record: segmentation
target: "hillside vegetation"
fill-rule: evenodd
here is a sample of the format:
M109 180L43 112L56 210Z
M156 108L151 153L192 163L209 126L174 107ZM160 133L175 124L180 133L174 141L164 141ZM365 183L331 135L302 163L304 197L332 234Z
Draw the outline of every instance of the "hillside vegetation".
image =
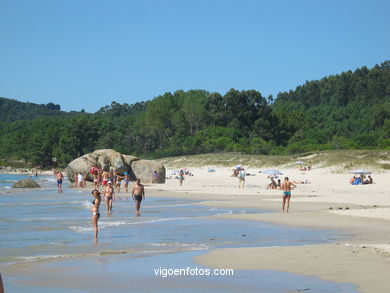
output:
M0 97L0 122L10 122L18 120L28 120L40 117L47 117L67 114L69 113L61 111L60 105L52 103L45 104L38 104L21 102L13 99L9 99Z
M369 69L365 67L324 78L320 80L307 82L294 90L278 93L276 100L271 96L265 98L257 90L248 90L240 91L232 89L223 95L202 90L177 91L173 93L166 93L147 102L142 102L131 105L113 102L110 106L103 107L95 114L79 113L49 117L44 114L35 114L29 120L25 114L6 114L14 117L0 120L0 159L20 159L41 166L65 165L74 158L100 148L112 148L120 152L147 158L159 158L173 156L209 153L232 152L253 155L293 155L307 152L346 149L383 149L390 148L390 60ZM50 113L58 113L60 109L48 109L54 105L37 105ZM23 108L22 104L14 104L16 108ZM16 113L11 106L10 113Z

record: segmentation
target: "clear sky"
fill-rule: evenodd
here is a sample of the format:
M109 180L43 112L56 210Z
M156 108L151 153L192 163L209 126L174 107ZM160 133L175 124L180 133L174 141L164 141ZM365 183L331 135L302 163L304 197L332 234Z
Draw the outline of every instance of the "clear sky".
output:
M131 103L149 99L168 91L202 89L224 93L231 88L241 89L256 89L265 96L292 89L306 81L320 78L365 65L369 67L390 59L390 0L274 0L234 0L122 0L102 1L90 0L0 0L0 96L38 103L58 102L64 110L84 110L93 112L113 101Z

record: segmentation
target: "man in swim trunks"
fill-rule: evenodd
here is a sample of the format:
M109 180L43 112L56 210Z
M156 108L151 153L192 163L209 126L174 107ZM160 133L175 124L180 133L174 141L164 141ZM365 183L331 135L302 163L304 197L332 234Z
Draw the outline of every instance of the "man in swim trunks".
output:
M136 214L139 215L140 215L140 209L141 201L145 199L145 197L144 186L140 183L140 179L136 179L136 180L133 186L132 195L133 200L135 200L136 204Z
M285 205L286 207L286 211L288 214L290 200L291 196L291 189L296 186L294 183L290 182L288 177L285 177L281 187L282 191L283 189L282 207L282 211L285 212Z
M62 182L64 177L62 173L60 172L62 171L57 171L56 176L58 189L61 189L62 187Z

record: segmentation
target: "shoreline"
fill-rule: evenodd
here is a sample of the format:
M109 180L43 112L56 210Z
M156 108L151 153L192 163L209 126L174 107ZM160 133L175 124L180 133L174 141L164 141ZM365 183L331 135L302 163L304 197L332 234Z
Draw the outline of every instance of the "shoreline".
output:
M237 189L235 180L228 177L229 171L221 172L210 181L210 174L203 174L198 170L195 178L187 178L182 187L178 186L177 180L167 180L166 184L145 184L146 197L183 198L194 200L203 200L202 204L213 207L255 208L268 211L266 213L240 214L213 216L220 219L224 218L264 222L282 226L331 230L344 235L345 239L336 243L309 245L302 246L227 248L212 250L195 258L196 263L214 268L232 268L240 270L250 269L257 270L274 270L307 276L314 276L328 281L354 284L363 292L385 292L390 290L390 285L387 285L387 277L390 272L390 199L385 197L384 190L388 173L380 174L377 185L352 187L345 184L344 178L349 175L326 174L324 169L310 173L310 180L316 182L319 175L323 181L318 184L299 185L297 190L294 190L289 214L281 214L281 196L279 190L265 190L260 188L269 180L253 176L247 179L248 187L244 190ZM90 191L91 184L84 188L73 188L71 189ZM131 193L120 193L119 196L131 196ZM334 185L328 184L335 181Z
M281 213L281 199L280 192L269 191L255 192L242 194L237 190L231 190L229 194L220 194L215 189L213 195L185 191L173 190L169 188L157 188L155 196L159 196L168 192L170 196L180 198L184 197L196 200L208 200L202 204L214 207L236 207L265 209L268 213L223 215L215 217L220 218L238 219L263 222L290 227L322 229L334 231L344 235L346 239L334 243L315 245L280 247L225 248L212 250L195 258L196 263L214 268L226 268L260 270L274 270L296 274L315 277L334 282L355 284L363 292L385 292L390 290L390 285L387 281L390 270L390 212L388 200L381 202L382 192L371 194L359 195L352 197L341 196L333 201L329 199L329 194L318 195L313 197L308 193L293 191L300 196L291 199L290 213L286 214Z

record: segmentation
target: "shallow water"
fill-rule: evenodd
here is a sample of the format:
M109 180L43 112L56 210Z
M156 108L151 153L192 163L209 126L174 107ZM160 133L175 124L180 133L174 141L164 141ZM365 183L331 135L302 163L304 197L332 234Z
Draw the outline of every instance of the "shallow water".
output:
M94 268L85 269L87 263L102 260L106 269L117 271L122 267L127 274L135 274L144 279L157 280L153 273L152 265L167 263L172 266L184 263L188 266L194 266L192 255L221 247L274 246L300 245L335 241L341 237L335 233L327 231L291 228L250 221L209 219L208 217L221 214L266 212L254 209L215 208L201 205L202 201L183 199L170 199L147 197L142 206L140 218L134 215L134 202L124 197L118 197L110 217L105 211L104 201L101 205L101 217L99 221L99 243L93 245L90 206L92 197L87 189L82 191L69 189L65 182L63 194L57 192L53 178L49 177L37 178L45 190L34 190L0 195L0 266L8 266L14 264L27 264L35 266L51 266L53 261L58 266L75 266L76 270L93 274ZM267 280L271 274L277 283L278 273L264 273L258 277L259 272L251 272L243 274L239 271L238 275L229 279L231 284L239 284L241 279L250 281L253 276ZM217 282L218 286L208 292L225 292L222 279L202 278L198 289L203 291L208 288L207 282ZM8 280L14 292L25 292L26 286L19 284L19 278ZM341 292L339 291L327 291L332 283L319 285L317 278L314 283L325 288L323 292ZM195 281L189 277L184 281L185 287L178 288L189 288L186 292L193 292L187 284ZM88 291L71 288L71 292L105 292L94 290ZM0 174L0 180L17 180L10 175L5 179ZM348 290L343 292L354 292L351 285L345 285ZM285 292L278 284L276 292ZM294 275L288 274L290 279L294 284ZM47 292L42 285L38 292ZM117 288L116 292L128 292ZM49 264L40 263L51 259ZM158 292L173 292L167 289ZM57 288L56 292L66 292ZM254 287L259 288L260 283Z

